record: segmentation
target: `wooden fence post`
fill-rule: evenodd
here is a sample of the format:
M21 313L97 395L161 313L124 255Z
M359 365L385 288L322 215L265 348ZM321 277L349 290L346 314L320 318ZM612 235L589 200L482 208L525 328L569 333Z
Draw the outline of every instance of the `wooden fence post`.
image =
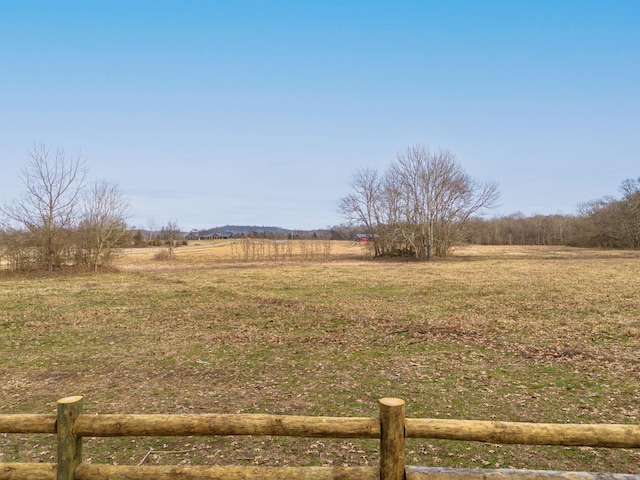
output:
M57 403L57 469L56 480L73 480L76 467L81 463L82 449L82 437L77 437L73 432L73 426L76 419L82 412L82 396L73 396L60 399Z
M405 475L405 403L403 400L394 398L384 398L380 400L380 420L381 424L380 431L380 480L403 480Z

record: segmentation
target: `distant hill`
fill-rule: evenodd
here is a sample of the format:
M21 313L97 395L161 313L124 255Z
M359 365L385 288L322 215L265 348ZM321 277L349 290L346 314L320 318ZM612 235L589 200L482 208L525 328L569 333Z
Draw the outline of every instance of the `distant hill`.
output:
M226 226L213 228L209 231L213 232L224 231L224 232L241 233L257 232L259 233L266 232L285 233L289 233L295 230L288 230L285 228L253 225L224 225Z

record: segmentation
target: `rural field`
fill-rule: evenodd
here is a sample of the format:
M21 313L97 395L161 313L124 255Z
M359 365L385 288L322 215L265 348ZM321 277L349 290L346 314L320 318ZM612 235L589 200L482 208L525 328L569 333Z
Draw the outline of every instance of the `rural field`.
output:
M640 252L591 250L562 247L459 247L450 258L426 263L370 260L361 245L322 241L293 244L218 240L178 248L172 260L154 260L157 251L129 251L119 258L113 271L97 274L0 276L0 413L55 413L57 399L82 394L85 413L257 413L377 417L379 398L394 397L405 399L407 417L566 423L640 423ZM85 439L83 458L88 462L124 464L310 465L376 465L378 441L245 437L136 438ZM575 447L534 447L413 439L407 442L407 464L445 467L518 468L640 473L640 450ZM0 435L0 462L52 462L55 457L55 439L50 435Z

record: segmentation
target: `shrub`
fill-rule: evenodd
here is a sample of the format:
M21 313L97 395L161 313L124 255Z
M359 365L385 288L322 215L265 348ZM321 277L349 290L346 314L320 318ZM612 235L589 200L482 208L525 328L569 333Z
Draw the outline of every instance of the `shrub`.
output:
M171 259L173 255L172 254L169 250L162 250L154 255L153 260L160 261L167 261Z

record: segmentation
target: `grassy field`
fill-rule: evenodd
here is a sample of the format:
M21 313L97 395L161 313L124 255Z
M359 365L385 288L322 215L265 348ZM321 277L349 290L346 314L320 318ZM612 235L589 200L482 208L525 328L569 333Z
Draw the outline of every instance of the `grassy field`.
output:
M424 263L367 260L360 246L322 242L286 252L285 247L245 245L219 241L181 247L171 261L153 261L154 252L126 253L112 272L92 275L0 277L0 413L54 413L57 398L83 394L86 413L264 413L342 416L377 416L379 397L401 397L407 402L407 416L565 423L640 423L640 252L587 250L558 247L467 247L458 249L450 259ZM85 439L84 460L103 463L136 464L152 449L144 464L376 465L378 442L260 437L193 438ZM639 450L507 446L411 439L407 463L434 466L548 469L640 473ZM0 461L54 461L55 445L52 436L0 435Z

